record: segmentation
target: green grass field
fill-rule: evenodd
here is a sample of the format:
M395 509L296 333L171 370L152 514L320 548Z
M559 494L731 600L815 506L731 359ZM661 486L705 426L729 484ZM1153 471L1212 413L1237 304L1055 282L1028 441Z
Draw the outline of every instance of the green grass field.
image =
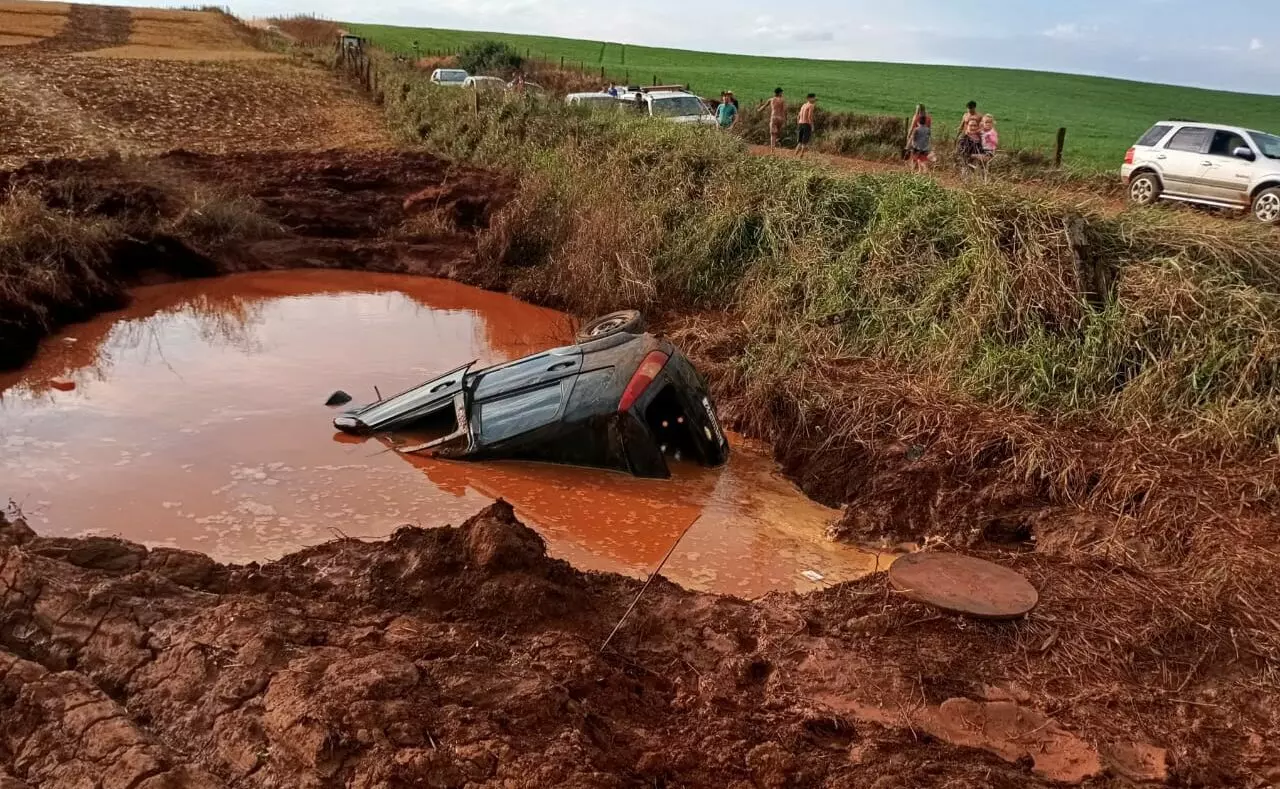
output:
M610 77L619 81L629 74L633 83L650 84L655 77L661 82L685 83L706 97L732 88L743 101L761 100L781 85L794 101L811 91L817 93L821 104L831 110L908 116L918 102L926 103L938 123L957 124L968 99L978 100L981 109L998 117L1005 147L1052 149L1057 128L1067 127L1066 164L1083 169L1118 169L1125 151L1154 121L1175 117L1238 124L1280 133L1280 98L1051 73L979 68L772 58L717 54L548 37L352 24L349 29L390 50L412 54L415 39L422 51L453 51L480 39L500 39L537 58L584 67L595 73L603 66Z

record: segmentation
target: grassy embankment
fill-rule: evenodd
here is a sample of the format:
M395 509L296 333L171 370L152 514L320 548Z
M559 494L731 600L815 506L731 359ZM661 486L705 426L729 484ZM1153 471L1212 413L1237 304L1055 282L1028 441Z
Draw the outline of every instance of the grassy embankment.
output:
M218 269L207 256L232 243L277 236L284 230L262 214L259 206L249 198L191 185L169 176L154 163L135 169L135 193L124 197L89 176L75 174L50 178L38 186L0 184L0 348L0 370L22 363L49 328L127 303L126 284L134 275L157 268L181 276L213 275Z
M958 122L966 101L973 99L1000 119L1005 148L1052 150L1057 127L1069 128L1065 162L1074 169L1116 170L1126 150L1154 121L1171 117L1194 118L1280 131L1280 97L1241 94L1054 73L997 69L861 62L819 61L718 54L546 37L359 24L347 27L392 51L412 54L415 39L422 50L457 50L479 39L503 40L536 58L578 65L597 75L601 67L618 81L627 75L644 85L652 81L687 83L704 95L718 95L721 90L732 89L748 104L772 94L773 87L782 86L795 101L812 90L828 110L906 118L921 101L932 109L938 122L948 129Z
M749 154L738 140L656 122L574 112L555 102L494 98L473 112L468 94L428 86L422 73L387 61L374 65L389 120L402 137L451 158L508 170L520 178L520 191L482 239L482 256L517 295L589 315L627 306L646 309L700 360L741 429L770 441L812 492L850 504L843 527L852 533L889 532L964 541L1039 537L1033 567L1055 591L1046 616L1024 629L1025 647L1065 674L1136 671L1162 693L1185 689L1200 673L1232 666L1250 683L1274 683L1280 623L1263 613L1280 588L1267 556L1276 542L1277 462L1280 454L1280 297L1275 234L1254 225L1213 223L1159 210L1107 215L1086 213L1000 187L956 191L910 175L839 176L826 169Z

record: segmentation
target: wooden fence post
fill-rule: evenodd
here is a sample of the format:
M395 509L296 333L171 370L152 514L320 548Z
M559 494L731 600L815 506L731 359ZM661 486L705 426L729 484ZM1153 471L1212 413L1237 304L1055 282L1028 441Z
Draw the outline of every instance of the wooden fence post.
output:
M658 84L658 78L656 74L653 77L652 85L655 86Z
M565 62L565 57L562 55L560 59L560 70L562 71L564 70Z
M1058 129L1056 141L1054 160L1054 167L1061 167L1067 129L1064 127Z

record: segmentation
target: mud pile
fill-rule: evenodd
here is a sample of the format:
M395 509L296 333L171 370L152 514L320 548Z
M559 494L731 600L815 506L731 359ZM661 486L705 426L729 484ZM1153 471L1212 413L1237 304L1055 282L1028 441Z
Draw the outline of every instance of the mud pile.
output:
M0 524L0 787L432 786L687 786L728 787L1049 785L1050 779L1099 783L1114 775L1160 779L1167 769L1163 750L1118 737L1105 721L1084 735L1031 706L1025 688L981 686L992 644L1015 634L1017 625L979 625L944 619L892 596L878 578L807 598L777 595L756 603L689 593L659 579L603 655L599 647L639 589L639 582L613 575L585 574L546 556L543 542L500 501L456 529L403 528L386 542L335 541L263 566L221 566L201 555L107 539L40 539L18 519Z

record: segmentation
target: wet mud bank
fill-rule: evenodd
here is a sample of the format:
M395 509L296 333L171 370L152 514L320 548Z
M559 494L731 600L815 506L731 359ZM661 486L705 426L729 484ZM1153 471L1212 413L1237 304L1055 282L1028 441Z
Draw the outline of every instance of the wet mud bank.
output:
M250 270L293 268L343 268L441 276L487 284L473 266L476 235L511 194L511 184L502 176L415 153L337 151L318 155L305 153L200 154L180 152L145 159L49 160L0 174L0 221L9 231L0 255L5 284L0 290L0 370L21 366L34 353L40 339L63 325L127 304L129 286Z
M1118 726L1101 699L1056 718L1042 706L1049 694L1008 683L999 668L1017 642L1017 627L946 620L885 591L880 578L805 597L783 594L756 603L689 593L660 579L605 651L599 648L640 587L639 581L608 574L585 574L546 556L544 543L500 501L456 528L402 529L385 542L335 541L265 565L220 565L197 553L144 547L115 539L40 539L19 520L0 520L0 577L3 605L0 658L0 784L16 787L71 786L103 778L103 785L158 787L289 786L527 786L886 787L1112 785L1114 779L1158 780L1179 767L1144 738L1169 734L1161 726ZM964 677L990 676L985 686Z

